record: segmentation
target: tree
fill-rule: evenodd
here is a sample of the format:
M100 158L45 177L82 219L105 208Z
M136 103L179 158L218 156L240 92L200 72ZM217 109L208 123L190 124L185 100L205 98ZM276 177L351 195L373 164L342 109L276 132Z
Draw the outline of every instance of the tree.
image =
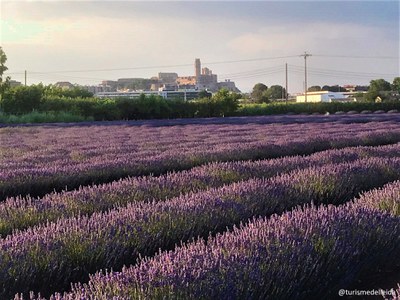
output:
M312 86L308 88L308 92L314 92L321 91L321 87L319 86Z
M4 97L1 102L1 106L4 112L11 114L20 114L29 113L34 110L39 108L42 99L43 89L42 85L33 85L29 86L20 86L8 89L4 94Z
M324 85L321 90L323 91L338 92L345 92L346 90L345 88L338 85L331 86L325 85Z
M209 92L205 90L203 90L199 92L198 97L199 98L210 98L212 97L212 93Z
M241 95L230 91L224 88L223 88L213 95L212 100L219 111L219 114L223 116L226 115L232 115L237 109L239 105L239 100L241 97Z
M377 79L375 80L371 80L370 83L369 90L367 91L376 92L389 91L391 90L391 86L390 83L383 79Z
M282 86L278 85L273 85L265 92L265 96L266 96L268 100L274 100L281 99L285 97L285 90Z
M377 80L372 80L370 81L370 85L368 91L366 95L366 100L371 102L375 101L376 98L379 97L383 100L387 99L388 93L386 92L391 90L391 84L385 80L383 79L375 79Z
M392 90L398 92L400 92L400 77L395 77L397 78L394 78L392 86Z
M54 85L43 86L43 91L45 96L67 97L70 98L88 98L93 97L93 93L90 92L84 88L80 87L76 87L65 89L62 88Z
M253 100L253 101L257 103L268 102L268 99L265 93L268 89L268 88L265 84L261 83L257 83L253 88L252 92L251 93L251 97Z
M9 69L5 66L6 60L7 62L7 57L3 50L1 46L0 47L0 99L2 99L2 95L3 97L5 91L9 88L9 83L10 77L3 77L4 72L8 70Z

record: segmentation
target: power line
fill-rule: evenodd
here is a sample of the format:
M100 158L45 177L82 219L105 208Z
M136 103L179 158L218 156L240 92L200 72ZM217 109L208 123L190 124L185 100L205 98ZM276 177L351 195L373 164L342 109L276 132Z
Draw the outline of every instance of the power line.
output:
M34 76L38 76L44 78L62 78L66 77L67 78L78 79L95 80L104 80L104 78L94 77L85 77L79 76L67 75L56 73L51 73L50 77L47 75L49 74L33 73Z
M319 54L315 54L312 56L319 57L337 58L341 58L360 59L397 59L398 61L399 57L389 56L360 56L342 55L327 55Z
M273 74L277 73L282 72L281 66L276 66L272 67L259 69L257 69L241 72L227 74L223 74L219 75L219 77L232 79L241 78L257 77L257 76Z
M34 71L29 73L36 74L47 74L62 73L95 72L121 71L126 70L154 69L169 68L184 67L193 66L192 62L191 64L164 65L154 66L146 66L134 67L118 68L96 69L91 69L71 70L49 71ZM288 58L295 57L297 56L279 56L275 57L271 57L259 58L250 59L234 60L226 61L204 62L203 64L209 65L224 64L236 63L247 62L251 62L267 60L283 59Z
M30 73L39 74L45 74L66 73L80 73L99 72L118 71L131 70L152 69L160 68L164 68L183 67L191 66L194 64L183 64L179 65L159 66L148 66L136 67L120 68L100 69L96 69L76 70L71 70L51 71L45 71L47 72L40 71L32 72Z
M344 76L342 75L349 76L362 77L381 76L397 76L396 74L390 73L373 73L359 72L344 70L325 69L309 67L309 73L314 74L322 75L339 76ZM296 71L299 72L303 70L303 67L295 65L290 65L292 70L296 72Z
M213 64L225 64L232 63L245 62L249 62L267 60L284 59L288 58L292 58L297 57L296 55L292 55L290 56L282 56L263 58L248 59L238 60L227 61L215 62L205 62L204 64L212 65Z
M281 67L279 66L271 66L273 67L263 68L255 69L239 72L223 74L219 75L222 76L231 76L247 74L251 73L260 72L270 71L277 70Z
M116 68L94 69L65 70L49 71L35 71L29 72L32 74L45 74L68 73L74 73L97 72L122 71L127 70L157 69L166 68L188 67L194 65L191 63L189 64L161 65L155 66L140 66L136 67ZM250 62L281 59L294 58L299 56L296 55L290 55L286 56L278 56L272 57L256 58L236 60L223 61L205 62L203 64L211 65ZM339 58L364 59L399 59L399 57L387 56L361 56L339 55L312 54L316 57ZM20 75L24 74L24 71L8 73L6 74L10 75Z
M231 77L223 77L221 78L228 79L234 79L234 80L238 79L242 79L258 77L262 77L275 74L282 73L283 71L281 70L278 70L274 71L261 73L257 73L250 75L243 76Z

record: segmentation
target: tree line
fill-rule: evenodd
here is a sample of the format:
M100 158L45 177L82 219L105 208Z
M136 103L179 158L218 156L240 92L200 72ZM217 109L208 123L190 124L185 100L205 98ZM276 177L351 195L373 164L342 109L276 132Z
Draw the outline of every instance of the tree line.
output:
M62 89L58 87L40 85L22 86L9 88L4 92L0 102L0 110L5 113L11 115L21 115L28 114L34 111L55 114L68 113L88 119L99 120L126 120L174 118L212 117L231 116L238 108L239 104L240 94L232 93L227 90L223 89L219 91L212 96L206 93L200 93L204 97L188 101L181 99L175 99L169 100L157 95L153 95L147 96L143 94L138 97L133 99L124 97L110 99L93 97L93 95L84 89L78 87L71 89Z
M371 80L369 86L356 86L354 90L359 93L354 94L357 101L374 102L378 99L381 101L389 101L400 100L400 77L395 77L391 83L383 79L379 79ZM262 83L257 83L253 88L250 97L249 102L258 103L269 103L284 99L286 96L286 92L285 88L279 85L273 85L269 87ZM339 85L335 85L331 86L327 85L321 86L316 85L308 88L307 91L310 92L326 91L333 92L348 92L347 88Z
M143 94L134 99L122 98L105 99L93 97L92 93L80 87L65 89L52 85L45 85L41 84L28 86L9 87L10 78L2 76L7 69L5 65L7 58L4 52L0 46L0 111L9 115L22 115L34 112L56 114L68 113L88 119L101 120L133 120L140 119L173 118L212 117L231 116L238 110L240 94L230 92L224 88L213 95L205 91L200 92L198 99L187 101L180 99L167 100L157 95L147 96Z

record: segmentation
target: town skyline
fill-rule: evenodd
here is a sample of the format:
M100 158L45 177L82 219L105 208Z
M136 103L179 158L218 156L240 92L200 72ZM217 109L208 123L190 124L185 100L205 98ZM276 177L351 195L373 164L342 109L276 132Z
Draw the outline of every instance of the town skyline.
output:
M108 2L104 1L88 2L21 2L1 1L1 43L8 57L8 74L17 81L24 81L24 70L28 72L28 84L42 82L46 84L64 81L86 85L119 78L151 78L161 72L172 72L187 76L193 75L193 60L197 57L201 58L203 65L218 75L218 81L232 80L242 92L248 92L258 81L269 85L285 85L285 62L288 66L289 93L302 92L304 85L304 59L300 56L306 51L312 55L308 60L308 86L330 84L347 84L366 85L371 79L381 78L390 81L399 74L399 5L398 1L366 2L357 1L351 2L328 1L310 2L146 2Z

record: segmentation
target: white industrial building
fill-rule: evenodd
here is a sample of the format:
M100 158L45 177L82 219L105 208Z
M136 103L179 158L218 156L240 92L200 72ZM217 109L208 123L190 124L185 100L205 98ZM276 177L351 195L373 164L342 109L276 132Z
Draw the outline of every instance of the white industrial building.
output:
M307 102L348 102L355 101L355 99L341 92L317 91L319 92L307 92ZM306 102L304 93L296 96L296 102Z
M95 94L96 97L103 98L121 98L121 97L134 99L139 97L143 94L146 96L160 96L167 100L171 99L175 99L179 98L185 100L192 100L197 98L199 94L199 90L179 90L175 91L165 90L161 90L157 91L139 91L117 92L100 92Z

